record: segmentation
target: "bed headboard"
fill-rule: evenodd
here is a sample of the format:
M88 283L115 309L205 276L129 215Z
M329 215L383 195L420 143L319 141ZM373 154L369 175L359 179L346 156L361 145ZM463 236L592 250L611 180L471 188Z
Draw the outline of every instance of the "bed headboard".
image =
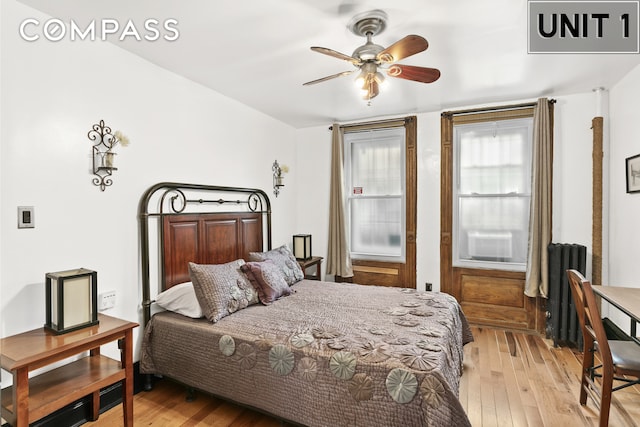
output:
M157 290L161 291L179 283L189 281L188 263L217 264L248 257L249 252L271 250L271 210L269 198L262 190L255 189L165 182L150 187L141 198L139 208L142 292L142 305L145 325L151 317L151 283L157 281Z

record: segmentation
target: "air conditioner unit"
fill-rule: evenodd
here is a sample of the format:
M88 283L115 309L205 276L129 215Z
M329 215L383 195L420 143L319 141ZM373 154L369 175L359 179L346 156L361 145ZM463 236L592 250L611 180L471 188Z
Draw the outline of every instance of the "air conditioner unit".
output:
M476 231L468 232L468 252L470 258L481 259L510 259L512 256L512 232L498 232Z

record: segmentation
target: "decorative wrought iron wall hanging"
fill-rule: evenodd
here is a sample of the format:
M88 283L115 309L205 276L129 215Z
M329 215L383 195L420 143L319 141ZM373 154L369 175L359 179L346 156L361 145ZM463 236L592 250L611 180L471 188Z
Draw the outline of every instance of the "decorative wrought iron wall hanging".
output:
M284 174L288 172L289 170L288 166L284 165L280 165L276 159L272 165L273 177L273 185L274 193L276 197L278 196L282 187L284 187Z
M129 145L129 140L121 132L117 131L113 134L111 128L105 125L104 121L100 120L99 124L94 124L92 128L88 133L89 140L93 142L93 173L95 176L92 181L94 185L99 186L102 192L108 186L112 185L111 175L118 169L114 166L116 153L113 151L117 144L124 146Z

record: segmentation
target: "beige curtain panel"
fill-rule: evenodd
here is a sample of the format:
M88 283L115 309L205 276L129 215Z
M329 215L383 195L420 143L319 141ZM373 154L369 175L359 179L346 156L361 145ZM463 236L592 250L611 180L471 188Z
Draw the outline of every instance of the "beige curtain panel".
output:
M329 231L328 250L326 274L338 276L346 278L353 277L353 272L346 232L346 226L344 200L343 157L343 140L344 130L337 124L333 124L332 131L332 155L331 166Z
M548 297L548 246L551 240L552 179L553 143L553 111L547 98L539 98L534 110L533 125L532 187L530 214L528 254L525 289L525 295L532 297Z

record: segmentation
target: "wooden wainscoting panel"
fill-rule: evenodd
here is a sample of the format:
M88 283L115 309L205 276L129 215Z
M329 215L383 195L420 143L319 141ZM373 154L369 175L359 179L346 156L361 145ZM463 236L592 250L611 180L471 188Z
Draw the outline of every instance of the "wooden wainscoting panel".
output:
M535 299L526 297L524 292L525 273L520 272L480 269L458 268L453 267L453 282L456 294L460 296L459 302L470 323L496 326L515 329L531 329L535 327Z
M365 273L373 273L382 274L393 275L397 276L399 273L398 269L392 268L388 268L369 266L361 266L357 265L353 267L354 271Z
M487 304L521 308L523 307L522 288L522 280L510 278L479 276L474 274L464 274L461 276L462 296L463 301L482 304Z
M474 324L480 325L497 326L511 329L524 330L528 329L526 327L528 319L527 313L520 309L515 309L511 307L505 307L501 309L496 309L496 307L485 304L471 303L466 303L462 302L461 306L469 321Z
M411 286L406 280L405 276L406 264L394 263L358 260L353 260L353 268L354 274L353 279L353 283L372 285L388 286L392 287L415 287L415 283Z

